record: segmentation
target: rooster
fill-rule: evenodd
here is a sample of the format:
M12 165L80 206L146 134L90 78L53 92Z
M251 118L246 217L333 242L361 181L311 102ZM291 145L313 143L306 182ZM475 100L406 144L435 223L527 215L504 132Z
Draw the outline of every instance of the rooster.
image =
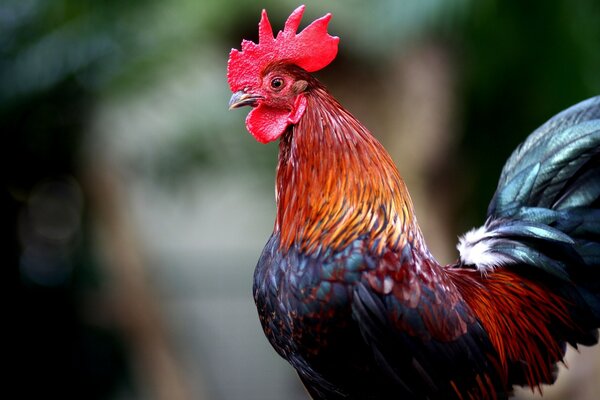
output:
M365 127L335 99L311 73L325 67L336 57L339 38L326 33L331 14L324 15L297 34L304 7L300 6L291 15L275 38L265 10L260 21L258 44L244 39L240 50L232 49L228 63L228 82L233 93L228 107L252 106L245 127L261 144L280 140L276 180L276 215L274 228L255 269L253 291L262 327L273 348L294 367L314 400L413 398L493 399L510 397L514 384L538 389L556 379L556 364L562 361L567 345L595 345L600 324L600 97L591 98L562 112L537 129L511 156L503 169L483 226L467 233L458 240L459 259L452 265L441 266L429 252L418 224L407 188L387 152Z

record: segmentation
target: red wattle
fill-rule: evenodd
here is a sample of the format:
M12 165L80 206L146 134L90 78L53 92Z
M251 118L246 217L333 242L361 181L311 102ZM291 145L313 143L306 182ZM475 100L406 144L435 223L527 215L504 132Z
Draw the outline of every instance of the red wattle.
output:
M277 109L262 105L259 106L251 110L246 119L246 125L247 129L255 138L259 142L264 144L275 140L281 136L285 131L290 122L288 119L290 112L286 110Z
M262 104L251 110L246 119L246 126L249 132L261 143L268 143L277 139L283 134L289 125L293 125L297 123L305 112L307 102L305 96L301 94L296 97L292 111L284 110L267 106Z

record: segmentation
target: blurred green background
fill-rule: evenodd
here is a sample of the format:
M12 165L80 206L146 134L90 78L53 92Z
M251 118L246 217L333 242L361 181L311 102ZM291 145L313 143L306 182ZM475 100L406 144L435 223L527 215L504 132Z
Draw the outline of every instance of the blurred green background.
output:
M275 30L298 4L290 1L140 0L4 0L0 5L0 121L3 154L2 237L6 253L2 262L8 302L8 384L23 398L270 400L307 398L291 368L276 355L262 335L251 296L252 272L271 229L274 216L273 184L277 145L258 145L243 127L246 110L226 111L230 94L225 77L228 52L245 38L256 40L260 9L267 8ZM600 3L596 0L503 1L497 0L340 1L308 1L303 25L329 11L334 14L329 31L341 38L339 58L317 76L388 148L409 185L427 241L441 261L450 262L457 256L453 248L457 235L482 222L504 160L526 135L558 111L600 92ZM548 398L593 399L599 391L600 355L595 348L569 358L570 369L548 393Z

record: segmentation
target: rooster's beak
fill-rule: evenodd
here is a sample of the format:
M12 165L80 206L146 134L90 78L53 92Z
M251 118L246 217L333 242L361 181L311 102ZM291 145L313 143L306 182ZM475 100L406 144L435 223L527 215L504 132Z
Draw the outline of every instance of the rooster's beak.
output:
M243 90L234 93L231 98L229 102L229 109L238 108L244 106L256 106L258 100L263 99L263 97L259 95L249 93L245 93Z

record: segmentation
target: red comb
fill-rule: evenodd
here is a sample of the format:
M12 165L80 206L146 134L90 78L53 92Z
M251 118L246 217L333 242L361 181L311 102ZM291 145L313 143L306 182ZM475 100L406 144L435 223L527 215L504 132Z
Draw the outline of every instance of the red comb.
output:
M309 72L314 72L323 68L333 61L337 54L339 38L331 36L327 33L327 25L331 17L330 13L316 20L299 33L296 33L305 8L303 4L293 11L286 21L283 31L280 31L275 38L265 10L262 11L262 15L259 25L259 39L258 44L247 40L242 41L242 50L232 49L229 56L227 77L231 90L235 92L250 86L260 84L260 74L264 67L273 62L282 61L297 65Z

